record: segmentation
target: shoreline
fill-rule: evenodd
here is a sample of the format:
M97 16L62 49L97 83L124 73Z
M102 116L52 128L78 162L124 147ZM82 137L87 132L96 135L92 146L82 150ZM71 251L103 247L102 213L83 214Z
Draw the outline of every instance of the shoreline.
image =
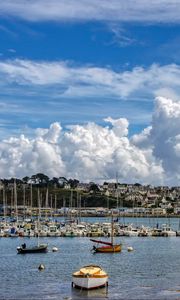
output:
M114 212L113 217L118 218L180 218L180 214L163 215L161 214L148 214L144 215L140 214L115 214ZM74 215L72 214L71 216L67 214L68 215L58 214L52 214L54 215L46 214L41 214L41 217L54 218L60 217L69 218L79 218L83 217L94 218L110 218L111 216L111 214L108 215L104 214L83 214L83 213L80 215ZM18 217L28 218L34 217L33 218L38 216L37 214L29 215L26 216L26 217L22 214L19 214ZM6 218L15 218L15 216L7 215L6 214ZM5 216L2 214L0 214L0 217L2 218Z

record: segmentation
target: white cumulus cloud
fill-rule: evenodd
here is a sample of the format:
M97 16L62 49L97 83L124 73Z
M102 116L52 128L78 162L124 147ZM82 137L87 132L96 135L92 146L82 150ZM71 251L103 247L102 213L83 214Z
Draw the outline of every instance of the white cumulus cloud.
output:
M150 137L154 146L153 152L155 156L162 160L162 164L165 171L171 173L180 178L180 157L179 146L180 138L179 140L180 132L180 102L174 102L173 100L162 97L158 97L156 100L156 106L152 121L152 128L151 132Z
M1 177L22 177L26 175L31 175L37 172L42 172L51 177L58 176L73 177L83 181L106 179L114 179L117 171L118 173L120 182L134 182L158 184L178 184L180 177L180 101L162 97L156 97L155 104L151 124L141 132L129 138L128 133L129 121L125 118L115 119L111 117L107 117L104 121L106 122L105 126L100 126L93 122L81 125L67 126L67 128L62 128L59 122L52 123L49 128L37 128L33 137L22 135L5 139L0 141L0 163ZM146 72L142 70L141 71L146 79L141 78L141 82L152 76L153 68L162 75L161 80L164 76L164 83L171 82L169 74L164 72L165 68L156 66ZM174 76L172 84L178 86L179 67L170 65L167 69L173 72ZM88 72L89 77L83 77L92 82L94 79L93 72ZM82 79L81 70L77 69L76 71ZM95 78L100 78L98 74ZM132 76L128 73L129 78ZM115 73L113 76L118 77Z
M160 184L163 180L163 171L160 164L158 164L152 154L152 149L141 149L134 145L127 137L128 123L126 119L113 119L109 117L107 121L111 123L111 126L102 127L94 123L89 123L85 125L77 125L71 126L68 130L62 131L60 124L56 123L52 124L49 129L38 129L36 137L30 138L23 136L8 139L0 142L0 162L1 174L5 177L17 176L22 177L26 175L31 175L37 172L42 172L51 177L58 176L73 177L83 181L114 179L117 171L120 175L119 180L129 182L156 183L157 177Z

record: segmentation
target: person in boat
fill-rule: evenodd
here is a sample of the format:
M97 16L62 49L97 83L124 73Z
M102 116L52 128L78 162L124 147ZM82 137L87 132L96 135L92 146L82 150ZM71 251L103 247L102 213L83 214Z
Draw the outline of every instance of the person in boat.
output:
M22 244L22 249L25 249L26 247L26 243Z
M93 245L92 251L95 251L96 253L96 249L97 249L95 245Z

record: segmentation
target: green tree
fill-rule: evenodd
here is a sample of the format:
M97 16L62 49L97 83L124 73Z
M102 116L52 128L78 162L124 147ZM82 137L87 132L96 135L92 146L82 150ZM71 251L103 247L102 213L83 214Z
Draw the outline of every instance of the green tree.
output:
M35 183L40 185L41 186L47 185L49 182L49 177L46 175L42 173L38 173L36 174L31 176L31 179L35 181Z
M97 184L93 183L91 183L89 190L90 191L92 191L95 195L98 191L99 193L99 188Z
M49 182L49 185L59 187L59 179L57 177L53 177Z
M30 177L26 176L22 178L23 183L26 183L27 184L30 179Z
M69 179L68 182L70 185L72 189L73 187L73 189L77 187L79 182L77 179Z

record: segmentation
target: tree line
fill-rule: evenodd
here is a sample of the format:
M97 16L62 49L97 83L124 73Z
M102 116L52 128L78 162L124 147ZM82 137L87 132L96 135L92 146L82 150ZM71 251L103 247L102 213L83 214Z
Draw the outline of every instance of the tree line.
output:
M32 177L26 176L21 179L12 177L13 178L7 179L1 179L1 181L4 186L8 186L9 184L13 184L16 180L16 184L18 185L25 184L30 184L35 185L39 187L51 186L62 187L62 188L67 184L69 184L71 188L75 188L78 186L79 180L75 179L68 179L64 177L54 177L50 179L48 176L42 173L38 173L31 176Z

